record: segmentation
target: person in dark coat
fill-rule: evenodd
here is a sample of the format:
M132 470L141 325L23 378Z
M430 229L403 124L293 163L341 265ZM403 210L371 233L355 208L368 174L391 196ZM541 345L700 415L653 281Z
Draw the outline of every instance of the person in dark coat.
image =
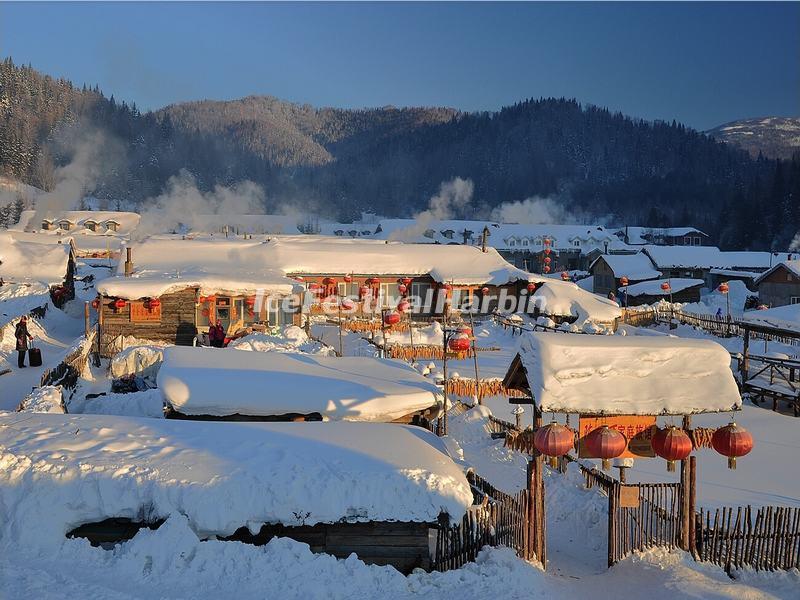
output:
M28 347L28 341L33 339L33 336L28 332L27 325L27 317L23 316L18 323L15 330L16 345L16 349L18 352L18 368L25 368L24 360Z

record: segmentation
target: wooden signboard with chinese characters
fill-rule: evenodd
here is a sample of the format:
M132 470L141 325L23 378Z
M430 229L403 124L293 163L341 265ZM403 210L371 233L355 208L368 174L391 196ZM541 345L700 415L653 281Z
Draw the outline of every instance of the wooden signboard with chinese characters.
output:
M161 305L152 308L148 308L143 301L130 301L130 322L161 322Z
M636 486L622 485L619 489L619 508L638 508L640 503L640 489L638 485Z
M585 438L591 431L604 425L617 430L625 436L628 441L628 446L626 450L619 458L651 458L656 456L651 447L651 439L656 427L656 416L638 416L628 415L601 417L581 415L579 419L579 458L598 458L590 455L585 445Z

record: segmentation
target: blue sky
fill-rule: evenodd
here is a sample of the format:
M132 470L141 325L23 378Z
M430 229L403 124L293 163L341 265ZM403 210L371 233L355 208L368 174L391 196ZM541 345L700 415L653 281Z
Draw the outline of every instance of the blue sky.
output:
M468 110L492 110L528 97L567 96L649 119L677 119L702 130L737 118L770 115L800 115L800 3L560 3L390 3L295 3L1 3L0 8L0 54L78 83L98 84L104 91L148 109L190 99L229 99L254 94L270 94L284 99L321 106L446 105Z

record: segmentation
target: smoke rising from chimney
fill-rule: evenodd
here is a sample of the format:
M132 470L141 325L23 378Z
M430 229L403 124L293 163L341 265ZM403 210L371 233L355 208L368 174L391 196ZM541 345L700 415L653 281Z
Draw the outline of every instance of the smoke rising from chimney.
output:
M414 215L415 223L405 228L397 230L389 236L389 240L402 241L413 241L424 234L437 221L458 218L463 218L463 214L471 202L474 190L473 182L469 179L464 179L457 177L441 184L438 194L430 198L428 209Z

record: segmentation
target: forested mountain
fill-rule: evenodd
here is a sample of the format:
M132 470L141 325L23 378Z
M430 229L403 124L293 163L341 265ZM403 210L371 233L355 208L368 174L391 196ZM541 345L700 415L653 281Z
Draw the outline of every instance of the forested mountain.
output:
M194 175L201 189L248 179L265 186L268 211L284 203L295 203L299 208L316 207L330 216L348 218L367 208L389 216L408 216L425 207L442 182L457 176L474 181L474 195L469 212L477 216L504 202L548 195L571 210L629 225L694 225L705 229L725 247L786 248L800 228L800 158L780 162L749 154L676 123L646 122L567 99L525 100L496 112L466 113L444 108L317 109L262 96L227 102L204 101L173 105L153 113L140 114L136 107L107 98L98 89L80 88L5 60L0 67L0 173L49 190L53 185L53 169L75 159L75 144L67 143L84 130L101 131L112 150L99 153L107 162L93 176L90 191L101 198L140 201L161 191L168 178L185 169Z
M776 158L789 159L792 155L800 150L800 118L792 117L765 117L761 118L745 119L724 124L706 132L712 137L747 150L753 157L757 157L761 154L769 158Z

